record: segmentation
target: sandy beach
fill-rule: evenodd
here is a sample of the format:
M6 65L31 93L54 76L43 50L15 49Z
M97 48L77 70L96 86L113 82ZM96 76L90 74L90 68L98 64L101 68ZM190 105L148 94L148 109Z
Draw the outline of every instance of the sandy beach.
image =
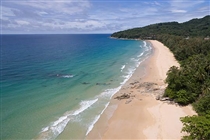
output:
M186 116L190 116L196 114L193 110L191 106L181 107L169 101L164 101L156 100L159 95L163 94L166 85L164 82L167 72L171 66L179 66L179 63L175 59L173 55L168 48L161 43L154 40L150 40L153 46L153 51L151 57L142 63L140 68L139 67L128 81L116 95L114 95L112 100L108 107L87 137L87 139L180 139L185 134L181 133L182 125L180 117ZM120 99L121 96L124 95L126 99ZM140 76L143 72L145 76Z

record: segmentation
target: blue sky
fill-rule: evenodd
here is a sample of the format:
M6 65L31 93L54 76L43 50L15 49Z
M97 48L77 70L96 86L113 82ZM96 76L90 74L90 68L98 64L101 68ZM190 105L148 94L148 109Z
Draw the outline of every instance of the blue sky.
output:
M193 18L200 18L210 14L210 4L209 0L1 0L1 34L25 34L56 33L66 33L70 34L75 33L110 33L131 28L138 27L142 27L154 23L174 21L183 22L187 21Z

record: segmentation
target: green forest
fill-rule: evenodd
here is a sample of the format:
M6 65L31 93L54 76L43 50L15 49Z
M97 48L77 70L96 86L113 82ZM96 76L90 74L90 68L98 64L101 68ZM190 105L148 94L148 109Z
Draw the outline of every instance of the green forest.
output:
M172 51L175 57L180 63L180 68L174 66L170 68L167 74L167 77L165 81L168 85L165 91L164 96L171 98L175 102L182 106L186 105L191 104L198 115L190 117L189 116L181 118L181 120L184 126L182 131L188 133L188 135L183 137L183 139L210 139L210 37L210 17L209 15L199 19L193 19L187 22L181 23L175 22L161 23L155 24L140 28L136 28L118 32L112 34L111 37L119 38L138 39L154 39L160 41Z

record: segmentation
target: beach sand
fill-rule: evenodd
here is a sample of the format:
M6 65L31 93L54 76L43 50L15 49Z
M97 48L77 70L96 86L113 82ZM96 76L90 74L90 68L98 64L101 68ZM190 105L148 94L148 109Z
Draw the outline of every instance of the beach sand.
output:
M86 139L180 139L185 134L181 133L182 124L179 117L187 116L191 116L197 114L193 110L191 106L181 107L168 101L164 101L156 100L156 97L163 93L166 86L164 82L167 72L171 66L178 66L179 68L179 63L175 59L173 55L168 48L161 43L157 41L153 40L149 40L153 47L153 51L151 57L142 63L140 68L139 66L132 76L117 94L114 95L109 105L99 120L94 126L93 130L89 133ZM125 93L131 98L120 100L114 98L119 97ZM143 76L139 76L143 74L142 73L146 74Z

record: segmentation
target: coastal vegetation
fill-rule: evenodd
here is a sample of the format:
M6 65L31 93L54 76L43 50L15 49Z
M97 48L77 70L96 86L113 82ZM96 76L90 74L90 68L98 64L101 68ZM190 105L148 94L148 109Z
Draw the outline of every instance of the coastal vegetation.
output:
M176 67L174 66L170 68L167 74L166 82L168 85L163 96L168 97L177 103L181 105L185 105L192 104L195 111L197 112L198 116L186 117L180 118L184 126L182 131L187 132L189 135L183 137L183 139L210 139L210 37L209 39L210 31L210 15L200 19L193 19L187 22L181 23L176 22L160 23L151 25L141 28L136 28L123 31L117 32L110 36L118 38L139 39L155 39L161 42L169 48L173 53L175 57L180 63L180 67Z
M189 37L205 37L209 36L210 30L210 15L206 16L201 19L193 19L189 21L182 23L175 22L159 23L150 25L140 28L136 28L130 29L123 31L116 32L111 35L111 37L121 38L136 39L156 39L156 36L166 34L164 35L169 35Z

